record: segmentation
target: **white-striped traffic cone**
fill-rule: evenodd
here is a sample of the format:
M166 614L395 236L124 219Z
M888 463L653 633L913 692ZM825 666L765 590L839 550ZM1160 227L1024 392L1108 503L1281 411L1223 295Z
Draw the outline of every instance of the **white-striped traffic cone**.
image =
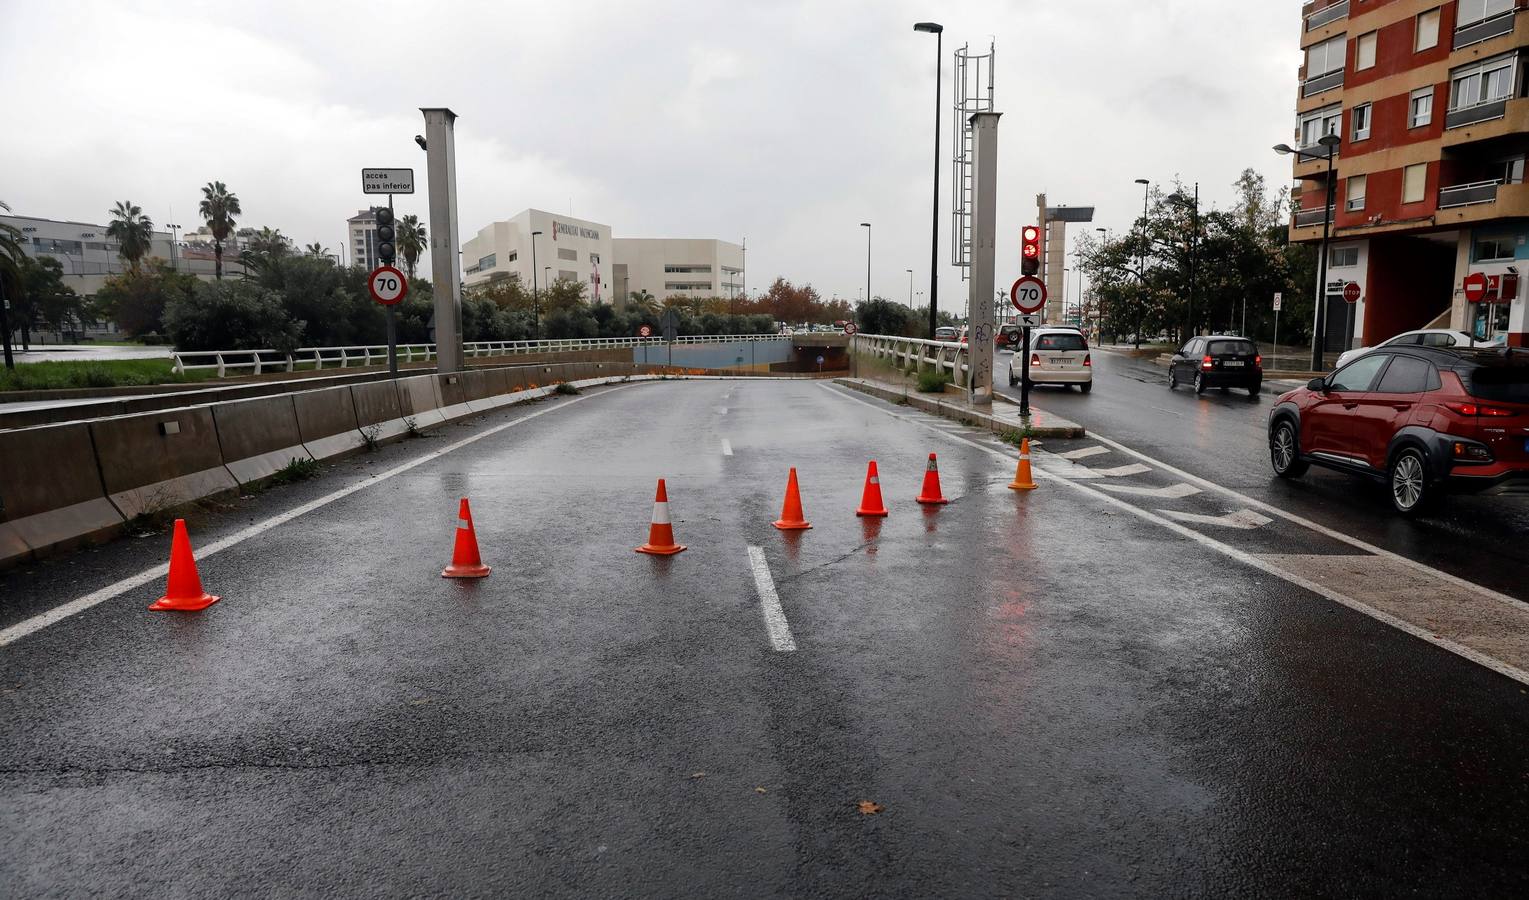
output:
M677 554L687 549L684 545L676 545L669 513L665 479L659 478L648 542L637 548L636 552L654 555L668 556Z

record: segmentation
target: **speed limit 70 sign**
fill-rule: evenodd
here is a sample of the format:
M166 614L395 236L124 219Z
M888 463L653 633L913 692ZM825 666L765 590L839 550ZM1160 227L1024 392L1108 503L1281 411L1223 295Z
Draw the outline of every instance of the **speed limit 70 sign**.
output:
M401 271L394 267L384 265L373 270L368 279L369 292L376 303L386 306L392 306L401 302L407 294L408 288L407 280Z
M1024 276L1017 280L1011 289L1010 295L1011 301L1021 314L1031 314L1039 312L1045 305L1047 298L1047 290L1043 281L1036 276Z

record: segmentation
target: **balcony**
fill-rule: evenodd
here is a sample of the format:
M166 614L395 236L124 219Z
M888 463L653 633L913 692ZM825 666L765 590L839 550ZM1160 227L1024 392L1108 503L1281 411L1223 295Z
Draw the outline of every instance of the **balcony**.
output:
M1446 115L1445 125L1446 129L1451 129L1477 123L1503 118L1506 114L1508 100L1506 98L1448 111Z
M1306 20L1305 30L1309 32L1337 20L1348 16L1350 4L1348 0L1339 0L1339 2L1330 4L1307 15Z
M1323 208L1297 210L1294 216L1294 227L1303 228L1323 225L1334 212L1334 206Z
M1515 26L1514 11L1509 11L1487 19L1455 30L1452 48L1455 50L1512 32Z
M1489 180L1441 188L1439 192L1438 208L1443 209L1485 203L1493 203L1497 200L1498 190L1502 183L1502 179Z
M1344 69L1339 69L1332 72L1316 76L1305 81L1302 86L1302 97L1310 97L1344 85Z

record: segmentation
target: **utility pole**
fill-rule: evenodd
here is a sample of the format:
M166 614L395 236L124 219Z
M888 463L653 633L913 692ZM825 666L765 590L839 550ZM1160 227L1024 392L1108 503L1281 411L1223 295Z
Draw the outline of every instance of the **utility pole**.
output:
M991 298L995 295L997 196L997 130L1001 112L979 112L970 117L974 146L973 169L973 202L970 285L968 303L968 371L967 397L973 405L991 406L993 402L994 330L994 311Z
M435 341L437 349L437 371L444 374L459 371L464 364L461 332L459 239L457 217L454 129L455 113L444 108L421 108L426 127L428 187L429 191L430 237L435 313Z

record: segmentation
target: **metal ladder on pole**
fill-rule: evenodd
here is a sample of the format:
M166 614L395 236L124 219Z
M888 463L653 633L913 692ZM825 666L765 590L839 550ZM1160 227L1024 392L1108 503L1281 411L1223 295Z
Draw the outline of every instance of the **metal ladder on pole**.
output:
M990 112L994 110L993 79L995 48L991 43L987 54L973 54L967 44L956 50L954 56L954 93L952 253L952 265L960 267L963 281L970 276L973 196L973 175L972 170L973 136L969 123L970 115L981 112Z

